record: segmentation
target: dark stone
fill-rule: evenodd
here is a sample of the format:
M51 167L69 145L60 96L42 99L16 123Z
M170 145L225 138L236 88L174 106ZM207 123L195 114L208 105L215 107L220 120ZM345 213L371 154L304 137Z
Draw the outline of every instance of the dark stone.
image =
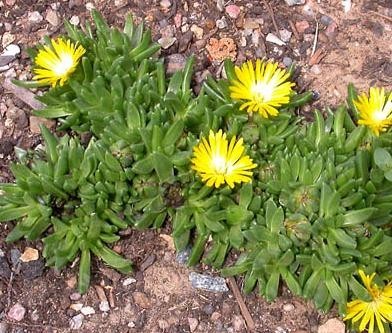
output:
M4 278L9 279L11 275L11 270L7 261L5 257L0 257L0 276Z
M41 259L40 259L28 262L22 262L21 265L21 272L24 277L29 280L35 279L36 278L42 276L44 269L44 261Z
M0 154L4 154L2 155L7 156L13 153L14 143L10 140L6 138L0 140Z

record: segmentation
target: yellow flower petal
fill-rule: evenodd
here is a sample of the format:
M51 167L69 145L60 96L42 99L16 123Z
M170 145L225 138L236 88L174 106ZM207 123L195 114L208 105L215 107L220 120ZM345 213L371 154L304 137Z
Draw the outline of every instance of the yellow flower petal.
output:
M380 288L372 282L376 274L367 275L361 270L359 270L359 274L364 285L372 298L372 300L368 302L359 299L352 301L347 304L347 314L343 320L351 320L354 324L360 320L359 331L363 331L367 329L369 333L373 333L375 329L375 325L376 323L379 333L385 333L384 323L392 322L392 293L391 282L382 288Z
M241 67L235 67L235 72L237 80L232 81L230 86L231 96L234 100L242 101L244 103L240 106L240 110L247 109L248 113L258 112L262 117L267 118L270 116L277 116L279 112L278 108L289 102L292 88L295 84L289 81L287 81L289 77L289 73L282 69L278 68L278 64L273 62L265 62L258 59L254 64L250 61L245 62Z
M245 149L243 145L243 140L241 137L237 142L234 136L229 143L225 134L220 130L216 133L210 131L208 139L202 138L200 142L193 150L192 169L198 172L201 177L202 181L206 183L210 187L214 186L217 188L226 183L229 187L233 188L236 183L247 182L251 181L252 172L250 170L257 167L248 156L243 154Z
M64 41L61 37L55 40L51 40L51 47L47 45L40 49L35 59L35 65L38 66L32 70L36 74L32 79L42 84L54 87L58 84L61 86L67 81L69 77L75 70L78 63L85 52L85 50L81 45L73 44L70 40Z
M364 93L358 96L354 103L359 113L359 117L358 124L368 126L372 130L374 134L378 136L382 132L386 131L392 124L392 93L387 94L386 96L384 88L371 87L369 90L369 97Z

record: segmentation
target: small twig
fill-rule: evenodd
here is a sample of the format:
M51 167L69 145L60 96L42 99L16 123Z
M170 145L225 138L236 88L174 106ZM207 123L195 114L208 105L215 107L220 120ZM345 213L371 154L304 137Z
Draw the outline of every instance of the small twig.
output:
M229 276L228 281L229 285L238 304L240 308L242 316L243 316L246 322L248 331L252 332L255 328L255 324L247 307L243 299L240 291L234 278Z
M276 22L273 10L271 6L267 1L263 0L263 1L266 6L273 23L274 28L278 37L280 35L278 26Z
M10 277L9 282L8 280L7 291L7 304L6 308L9 308L11 304L11 292L13 288L12 289L12 284L14 276L14 272L12 270Z
M300 41L300 37L296 28L293 22L294 21L289 20L289 24L294 35L297 41Z
M318 39L319 28L319 24L317 20L316 23L316 28L315 35L314 39L313 44L311 55L311 57L313 56L316 50Z
M392 17L388 16L385 15L374 11L370 11L370 13L380 17L391 22L392 22Z

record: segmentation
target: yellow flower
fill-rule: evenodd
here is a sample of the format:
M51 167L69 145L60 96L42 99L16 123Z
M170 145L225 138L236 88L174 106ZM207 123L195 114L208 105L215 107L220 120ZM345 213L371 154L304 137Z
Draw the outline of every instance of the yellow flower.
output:
M347 314L344 320L352 319L353 324L362 318L359 327L359 331L364 331L368 325L368 332L373 333L375 321L380 332L385 333L384 323L392 322L392 282L391 282L383 288L379 288L376 284L371 284L375 274L374 272L371 276L366 275L362 270L359 270L359 274L372 299L372 300L368 302L361 300L355 300L347 304Z
M295 84L287 80L290 74L283 69L278 68L278 64L273 62L265 62L258 59L256 61L255 68L251 61L247 61L240 68L236 66L235 71L238 80L233 81L229 88L231 92L231 99L244 101L239 110L247 109L248 113L259 112L262 117L266 118L278 115L278 108L289 102L292 88Z
M204 182L211 187L215 185L216 189L226 182L232 189L235 183L247 182L251 181L252 172L250 170L258 166L253 163L249 156L243 154L245 149L243 145L243 139L241 138L236 143L236 137L232 137L230 144L226 138L226 134L222 134L222 129L215 133L210 130L208 142L204 137L198 145L194 147L194 156L192 159L192 169L198 172Z
M360 119L358 120L358 124L363 125L370 127L374 134L378 136L382 132L386 131L388 127L392 125L392 93L389 93L389 96L386 96L384 88L371 87L369 91L369 97L364 93L358 97L358 98L354 103L359 113Z
M64 41L61 37L56 40L51 40L51 46L45 45L39 51L35 59L35 65L38 67L33 70L36 75L32 79L43 85L50 85L54 87L59 83L60 87L66 82L69 77L75 70L80 59L85 52L85 50L81 45L73 44L70 40Z

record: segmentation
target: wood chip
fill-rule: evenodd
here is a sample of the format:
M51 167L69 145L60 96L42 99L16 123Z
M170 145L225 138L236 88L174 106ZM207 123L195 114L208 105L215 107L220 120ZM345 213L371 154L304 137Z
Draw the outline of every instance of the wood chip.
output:
M318 48L310 58L309 61L309 65L311 66L317 64L319 64L321 61L326 55L326 51L322 48L319 49Z
M98 297L101 302L108 302L108 300L105 293L104 289L100 286L98 285L96 285L94 286Z
M240 291L234 278L233 277L229 277L228 279L228 283L233 294L240 308L241 313L246 322L247 326L247 330L252 333L255 329L255 324L251 315L243 299Z
M24 88L16 86L16 85L11 82L11 80L7 79L3 81L3 86L6 91L10 92L16 96L18 98L28 105L33 109L38 110L42 109L46 106L45 105L36 99L36 95L30 91Z

